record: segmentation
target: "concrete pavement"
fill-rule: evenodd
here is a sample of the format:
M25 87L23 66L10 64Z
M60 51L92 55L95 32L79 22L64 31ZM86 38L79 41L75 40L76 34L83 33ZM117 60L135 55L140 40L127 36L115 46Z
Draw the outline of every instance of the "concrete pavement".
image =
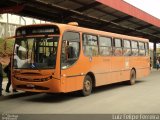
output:
M109 85L97 88L94 91L91 96L85 97L80 97L80 95L76 93L62 94L51 94L39 93L41 94L33 93L29 93L19 92L15 94L13 93L8 94L4 93L4 97L0 99L0 113L8 113L35 114L89 114L93 114L126 113L132 113L132 114L136 113L140 114L141 113L160 113L160 93L159 95L160 87L160 71L153 70L150 76L147 77L140 80L138 80L136 84L132 86L125 85L122 83Z

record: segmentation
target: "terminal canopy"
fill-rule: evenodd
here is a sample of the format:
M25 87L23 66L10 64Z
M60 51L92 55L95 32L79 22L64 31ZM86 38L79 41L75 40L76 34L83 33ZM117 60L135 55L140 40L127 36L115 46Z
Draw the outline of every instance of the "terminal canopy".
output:
M160 31L159 26L160 20L159 20L144 12L134 7L127 3L126 3L122 0L116 0L118 4L116 7L115 2L115 1L108 0L95 0L97 1L89 0L0 0L0 14L5 13L11 13L23 16L26 16L40 19L53 22L65 23L72 22L78 22L80 26L106 31L135 36L146 38L147 38L152 42L157 41L155 42L159 42L160 38ZM123 9L127 7L134 11L133 14L127 14L127 10ZM140 14L139 18L134 15L138 14ZM144 18L149 18L147 19L142 19Z

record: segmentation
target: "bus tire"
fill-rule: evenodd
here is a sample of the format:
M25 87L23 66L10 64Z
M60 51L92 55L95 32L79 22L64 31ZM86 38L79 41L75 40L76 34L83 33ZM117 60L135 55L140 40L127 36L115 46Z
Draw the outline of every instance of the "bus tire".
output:
M128 82L129 85L134 85L136 82L136 73L134 69L132 69L130 73L130 80Z
M83 83L83 87L82 91L81 91L83 96L87 96L91 94L92 90L93 84L91 77L88 75L86 76L85 77Z

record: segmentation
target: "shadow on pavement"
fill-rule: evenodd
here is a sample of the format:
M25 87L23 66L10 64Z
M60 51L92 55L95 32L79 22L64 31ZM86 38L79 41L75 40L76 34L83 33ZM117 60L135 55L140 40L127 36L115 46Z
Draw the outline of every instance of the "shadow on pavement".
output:
M117 89L123 87L127 87L134 86L134 85L129 85L125 82L118 82L120 83L115 83L101 86L96 88L94 88L94 92L93 90L94 94L107 91L114 89ZM137 84L140 84L146 81L141 80L137 80L135 85Z
M0 101L5 100L11 99L15 99L23 97L31 96L39 94L40 93L27 92L16 92L18 93L13 93L8 95L2 96L0 97Z
M77 92L72 92L70 93L42 93L41 95L31 98L27 98L26 101L39 102L45 103L43 102L50 103L57 103L64 102L70 100L76 99L82 96Z
M0 101L5 100L14 99L18 99L24 97L25 97L25 101L33 102L50 103L57 103L64 102L70 100L81 98L85 98L81 96L80 92L63 93L39 93L25 92L21 93L23 92L20 93L13 94L6 96L4 96L0 97ZM102 86L95 88L94 89L92 95L95 95L99 93L106 92L111 90L116 89L123 87L127 87L131 85L126 85L126 83L124 82L119 82L121 83L116 83ZM146 81L141 80L138 80L135 85L138 84L140 84ZM89 97L91 96L86 96Z
M58 94L52 93L54 94L50 93L43 93L38 96L30 98L25 99L28 101L36 102L40 102L44 103L45 102L52 103L56 103L65 102L69 100L78 99L85 98L81 96L80 92L72 92L70 93L56 93ZM93 90L93 94L91 95L95 95L99 93L108 91L113 89L117 89L121 87L126 87L131 85L126 85L125 82L119 82L121 83L116 83L108 85L101 86L96 88ZM137 80L135 86L136 84L140 84L146 81L140 80L142 81ZM86 96L89 97L91 96Z

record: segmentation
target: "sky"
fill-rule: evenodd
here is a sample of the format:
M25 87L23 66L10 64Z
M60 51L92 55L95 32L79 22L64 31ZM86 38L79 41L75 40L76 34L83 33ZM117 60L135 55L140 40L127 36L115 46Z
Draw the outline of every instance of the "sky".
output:
M160 20L160 0L124 0L124 1L129 3L138 8L150 14L155 17L159 18Z

